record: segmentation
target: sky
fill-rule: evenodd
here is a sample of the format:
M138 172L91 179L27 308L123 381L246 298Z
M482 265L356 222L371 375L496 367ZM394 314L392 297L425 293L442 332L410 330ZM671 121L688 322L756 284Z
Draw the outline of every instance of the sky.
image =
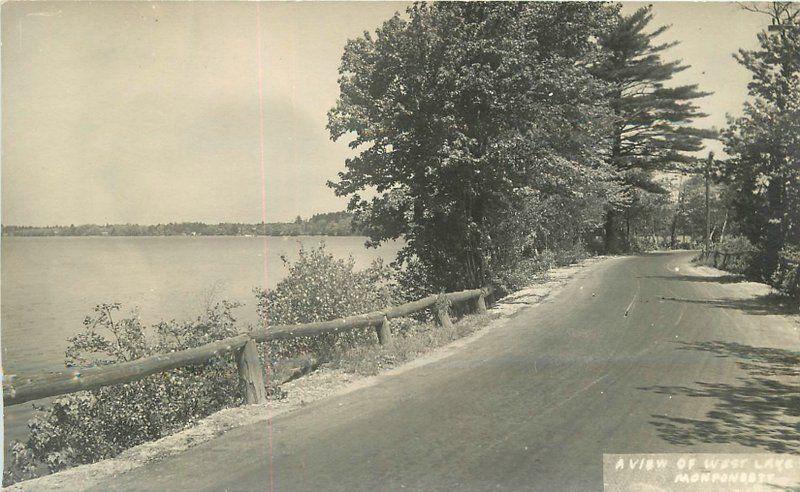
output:
M9 2L2 5L2 140L0 186L2 224L43 225L91 223L258 222L262 219L262 189L266 198L266 221L281 221L344 209L347 199L335 196L325 183L344 169L344 160L354 152L347 147L347 138L333 143L326 128L327 113L338 97L337 70L345 41L377 26L407 4L391 2L284 3L126 2ZM698 123L704 127L724 127L726 113L740 113L750 75L730 57L738 48L756 46L755 33L767 22L765 17L743 11L734 3L688 3L656 2L654 23L673 25L660 39L682 41L664 57L681 59L693 67L675 77L676 83L697 83L715 93L698 103L709 116ZM263 100L264 168L262 181L259 100ZM643 5L632 1L623 8L629 11ZM262 79L259 85L259 51Z

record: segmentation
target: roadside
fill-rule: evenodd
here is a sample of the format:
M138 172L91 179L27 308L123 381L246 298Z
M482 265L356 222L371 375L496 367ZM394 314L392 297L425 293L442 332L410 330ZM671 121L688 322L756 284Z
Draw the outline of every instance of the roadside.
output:
M784 456L798 453L797 364L800 348L796 320L734 281L697 274L688 263L692 253L651 253L604 261L580 272L559 291L532 309L524 309L474 343L467 344L443 359L380 378L380 383L316 402L263 423L235 428L212 440L88 488L92 491L231 490L454 490L595 490L603 487L603 454L656 453L777 453ZM793 473L769 483L776 486L796 486L800 477Z
M797 289L780 289L781 285L770 285L759 281L742 272L746 269L723 269L714 267L705 260L694 259L691 263L692 270L697 274L718 279L722 284L736 284L740 292L745 292L759 298L762 302L772 304L789 312L800 312L800 299L794 299L791 294Z
M156 441L143 444L125 451L115 458L73 468L57 473L10 485L6 490L80 490L98 485L104 480L180 453L236 428L265 421L303 407L310 403L334 396L342 395L377 384L383 380L423 365L437 361L456 353L459 349L476 341L490 331L499 329L524 308L537 305L558 291L581 270L608 257L594 257L569 266L552 269L544 274L541 282L511 294L500 300L484 315L468 315L454 325L456 340L450 341L439 337L437 342L448 342L442 345L430 347L415 347L419 352L407 354L416 357L398 365L397 361L387 360L382 367L371 366L366 372L381 370L379 374L367 377L351 364L324 365L317 370L283 385L287 397L261 405L252 405L222 410L200 421L196 425ZM357 347L354 354L344 354L350 361L354 355L380 358L382 350L378 345L363 349Z

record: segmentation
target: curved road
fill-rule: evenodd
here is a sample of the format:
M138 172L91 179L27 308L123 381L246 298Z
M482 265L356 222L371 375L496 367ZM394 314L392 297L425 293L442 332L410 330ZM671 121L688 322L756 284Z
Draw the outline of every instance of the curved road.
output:
M798 325L781 307L758 296L753 285L727 277L708 277L689 265L690 253L655 254L606 260L582 270L562 291L542 304L522 311L504 325L447 358L406 372L369 387L274 418L271 445L268 441L266 424L240 428L182 454L119 476L102 490L542 490L602 490L602 453L725 452L800 452L798 381Z

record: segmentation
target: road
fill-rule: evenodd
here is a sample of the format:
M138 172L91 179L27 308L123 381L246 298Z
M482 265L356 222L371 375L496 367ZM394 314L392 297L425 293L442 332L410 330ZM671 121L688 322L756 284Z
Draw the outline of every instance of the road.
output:
M727 277L707 277L689 265L690 253L657 253L602 261L580 272L564 289L541 305L526 309L505 324L454 355L349 394L319 402L272 420L271 438L266 424L240 428L174 457L119 476L102 490L568 490L602 490L602 453L677 452L767 452L800 453L798 372L800 342L796 320L785 315L783 307L757 296L752 285Z

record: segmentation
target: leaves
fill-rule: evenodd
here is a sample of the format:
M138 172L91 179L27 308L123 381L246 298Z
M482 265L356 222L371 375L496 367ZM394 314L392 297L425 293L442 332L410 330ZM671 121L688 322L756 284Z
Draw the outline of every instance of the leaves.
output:
M586 214L593 217L613 193L609 168L601 156L610 121L608 108L602 97L606 86L587 69L600 56L593 38L610 23L616 8L600 4L558 3L416 3L407 9L407 19L396 16L385 22L375 33L348 42L342 56L339 100L329 113L328 127L333 139L351 137L350 146L360 152L346 162L346 169L331 186L338 195L352 197L349 205L357 223L369 232L372 244L403 236L407 243L399 258L401 263L424 269L432 291L482 286L491 276L491 271L519 260L519 256L497 253L504 246L520 252L531 234L511 234L513 223L508 223L519 204L515 190L526 188L537 190L543 200L566 205L581 216L587 205L593 206ZM574 239L594 220L579 220L580 227L570 227L568 235ZM548 227L564 228L553 220Z
M36 410L28 425L30 432L26 441L12 443L11 461L4 474L5 484L41 475L45 471L54 472L80 464L90 463L114 456L133 446L165 436L223 408L240 404L242 399L238 374L232 354L211 358L203 365L181 368L150 376L142 380L61 396L47 406L33 406ZM132 360L151 355L194 347L238 334L232 312L239 304L222 301L209 307L205 313L194 321L181 323L174 321L159 323L150 330L143 326L136 315L120 317L120 304L99 304L84 322L84 331L71 339L66 354L66 364L78 367L91 367Z
M766 281L779 266L779 253L784 247L800 244L800 9L794 4L777 2L764 7L755 7L756 11L769 15L773 25L785 27L774 31L763 31L758 34L759 47L753 50L740 50L735 58L753 74L748 88L751 99L745 104L742 118L731 119L723 136L727 153L733 157L727 163L724 174L725 181L738 192L733 203L737 219L746 235L765 255L763 276Z
M683 162L692 162L686 153L703 149L702 138L714 138L713 132L689 127L693 120L704 116L692 101L710 94L698 90L697 85L667 86L673 75L689 68L677 61L669 62L661 60L661 53L675 44L655 44L654 39L667 30L667 25L648 32L649 24L653 20L652 6L646 6L627 16L619 15L613 27L601 36L600 43L607 55L593 70L596 75L609 83L609 99L615 115L611 160L617 168L626 172L621 175L625 184L642 189L652 188L652 177L645 179L632 179L633 175L625 173L635 169L646 171L678 169Z

